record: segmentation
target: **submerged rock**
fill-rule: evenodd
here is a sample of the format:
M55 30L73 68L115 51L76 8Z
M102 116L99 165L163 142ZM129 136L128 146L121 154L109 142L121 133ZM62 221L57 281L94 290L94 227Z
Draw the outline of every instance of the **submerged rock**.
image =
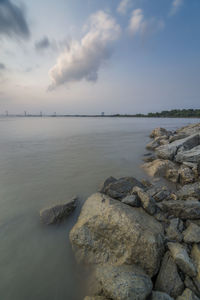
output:
M140 266L151 276L157 273L164 248L163 241L163 230L162 225L151 216L146 213L142 208L132 208L120 202L100 193L96 193L87 199L83 207L80 215L78 221L72 229L70 233L70 239L78 261L91 264L108 263L113 263L118 265L127 264L135 264Z
M71 201L65 204L60 204L53 206L49 208L44 209L40 211L40 216L42 223L49 225L57 223L59 223L62 221L72 213L76 207L77 199L79 198L75 197L71 200Z

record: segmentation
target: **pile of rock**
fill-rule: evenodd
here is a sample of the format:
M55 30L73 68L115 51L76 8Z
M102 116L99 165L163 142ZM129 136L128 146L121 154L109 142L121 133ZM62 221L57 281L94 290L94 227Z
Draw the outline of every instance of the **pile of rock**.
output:
M200 183L198 182L184 186L176 192L171 192L168 188L155 186L144 182L140 182L134 178L128 177L117 179L111 177L106 180L97 193L88 198L83 206L81 213L77 222L70 232L70 239L77 261L89 265L94 269L90 283L90 288L88 292L91 296L87 296L84 300L143 300L147 299L158 300L168 300L172 299L185 300L200 300ZM154 132L164 132L167 140L172 134L166 133L162 128Z

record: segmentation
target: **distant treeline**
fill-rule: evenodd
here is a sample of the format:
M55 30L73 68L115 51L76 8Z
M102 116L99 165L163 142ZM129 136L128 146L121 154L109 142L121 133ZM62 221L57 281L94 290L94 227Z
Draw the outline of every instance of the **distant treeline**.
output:
M155 113L142 114L128 115L129 114L125 115L117 114L112 116L115 117L119 116L118 117L122 116L131 117L146 117L153 118L151 117L166 118L200 118L200 109L183 109L181 110L177 109L173 109L175 110L157 112Z

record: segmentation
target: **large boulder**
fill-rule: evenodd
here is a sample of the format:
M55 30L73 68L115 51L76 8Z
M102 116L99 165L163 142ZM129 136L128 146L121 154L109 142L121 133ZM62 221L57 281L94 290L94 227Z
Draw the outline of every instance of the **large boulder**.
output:
M191 220L200 219L200 202L195 200L170 200L166 201L166 200L162 202L160 206L163 211L168 213L170 215L183 219L187 219Z
M161 267L157 277L155 285L155 289L159 291L164 292L175 298L180 295L183 291L184 289L184 285L178 272L178 270L176 265L169 252L166 252L162 261Z
M41 222L47 225L56 224L54 223L59 223L62 221L72 213L76 207L77 199L79 198L75 197L71 200L71 201L65 204L60 204L41 210L40 213Z
M83 207L80 215L78 221L72 229L70 233L70 239L78 261L91 264L108 263L113 263L118 265L127 264L135 264L140 266L151 276L157 273L163 252L163 230L162 225L149 215L141 208L130 208L129 206L111 198L104 194L96 193L87 199Z
M185 162L198 163L199 160L200 162L200 145L197 146L189 150L185 151L178 151L178 152L175 158L176 162L182 163Z
M126 265L118 266L105 265L97 268L95 275L96 279L102 287L103 293L107 298L115 300L145 300L151 293L153 285L149 276L145 274L145 272L140 268L136 266L130 266Z

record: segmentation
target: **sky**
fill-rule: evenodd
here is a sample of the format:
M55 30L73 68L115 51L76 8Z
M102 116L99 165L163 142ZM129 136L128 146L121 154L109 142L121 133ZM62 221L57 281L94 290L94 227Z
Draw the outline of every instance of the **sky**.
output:
M41 111L47 114L55 112L59 114L100 114L103 110L106 114L125 113L145 113L171 109L190 108L200 108L200 0L71 0L25 0L0 0L0 115L6 111L13 114L26 112L36 114Z

